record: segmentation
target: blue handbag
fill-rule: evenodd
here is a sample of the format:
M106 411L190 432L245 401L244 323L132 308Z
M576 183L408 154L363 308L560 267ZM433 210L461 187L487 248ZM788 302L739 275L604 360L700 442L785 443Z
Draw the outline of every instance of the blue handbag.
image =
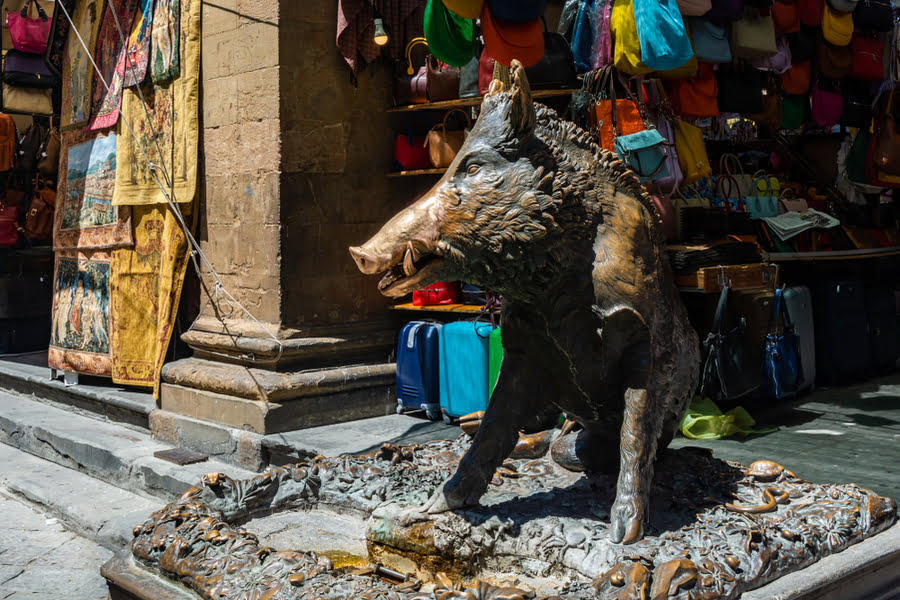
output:
M639 37L642 63L651 69L661 71L676 69L686 64L695 55L682 16L675 0L634 0L633 5L635 22Z
M802 382L802 367L799 349L800 344L783 298L783 288L777 288L775 292L775 298L772 306L765 344L763 360L769 395L776 400L796 395ZM773 323L777 325L779 318L783 319L784 327L780 335L772 331Z
M732 63L732 56L728 37L724 26L700 17L690 17L688 20L695 53L699 61L710 63Z
M635 172L641 181L649 181L659 178L667 177L669 173L667 165L667 149L666 142L658 130L652 128L632 134L616 137L614 141L614 147L619 157L629 165Z
M781 207L778 196L775 193L768 176L763 176L754 181L753 188L756 192L756 196L747 196L743 199L752 218L757 219L777 216L781 211ZM761 182L765 183L764 187L759 187Z
M592 14L594 7L594 0L577 0L577 8L570 28L563 34L571 46L577 73L583 73L593 69L593 56L592 49L594 41L594 26L592 20Z

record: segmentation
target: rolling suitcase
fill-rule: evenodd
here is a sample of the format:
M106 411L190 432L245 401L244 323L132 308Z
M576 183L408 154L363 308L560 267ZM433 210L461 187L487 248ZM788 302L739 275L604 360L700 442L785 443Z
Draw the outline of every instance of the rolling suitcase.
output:
M802 371L801 381L798 391L810 389L814 386L816 369L815 354L815 337L812 294L809 288L805 286L793 286L785 288L783 295L784 301L793 323L795 333L799 339L799 346Z
M835 280L825 282L816 286L813 303L816 347L816 367L819 383L832 383L850 380L864 375L869 367L869 341L865 305L865 295L863 285L859 280Z
M866 316L867 320L869 348L872 369L878 372L887 372L895 369L897 360L900 356L900 334L894 292L893 288L887 287L871 286L866 288L865 293Z
M469 321L461 321L444 324L440 331L440 405L443 418L448 423L453 419L473 412L486 410L489 397L489 339L493 327L488 323L480 323Z
M409 410L424 410L429 419L438 419L440 404L439 379L439 346L440 324L421 321L412 321L402 327L398 341L396 389L397 397L397 412L402 413Z

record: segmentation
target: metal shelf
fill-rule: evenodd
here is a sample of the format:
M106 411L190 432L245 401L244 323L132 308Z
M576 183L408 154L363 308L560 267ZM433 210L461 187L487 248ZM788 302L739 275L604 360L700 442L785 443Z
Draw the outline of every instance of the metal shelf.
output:
M442 175L447 170L444 168L437 168L435 169L428 169L416 170L393 172L388 173L386 177L405 177L409 176L432 175Z

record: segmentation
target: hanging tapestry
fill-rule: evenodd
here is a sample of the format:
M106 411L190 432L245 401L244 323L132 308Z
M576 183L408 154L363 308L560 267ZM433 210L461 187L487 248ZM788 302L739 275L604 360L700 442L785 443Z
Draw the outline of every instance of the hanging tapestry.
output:
M106 8L94 51L94 58L103 80L98 76L94 78L91 115L85 130L97 130L115 125L118 120L122 94L127 40L124 33L130 31L139 0L116 0L108 3ZM109 85L108 90L104 82Z
M146 205L166 203L166 198L158 186L140 148L146 153L150 161L165 168L174 186L174 196L177 202L192 202L196 194L198 170L199 132L199 93L201 0L181 0L182 11L181 20L182 74L171 83L161 84L146 84L141 87L146 105L142 101L135 88L125 90L123 96L122 115L130 122L137 137L137 142L125 126L120 124L117 145L118 168L113 205ZM161 183L165 179L157 172Z
M54 249L77 249L81 250L107 248L132 244L131 213L129 207L116 207L112 205L117 163L115 133L102 134L71 131L62 134L58 188L54 227Z
M187 239L168 205L140 206L134 209L135 237L134 248L115 250L112 254L110 281L111 307L110 313L113 381L120 384L150 386L158 393L159 376L172 334L189 257ZM182 209L189 210L192 205L180 205ZM186 223L192 222L188 214Z
M156 83L166 81L178 75L180 71L180 36L181 0L156 0L153 16L151 64L151 80Z
M62 65L62 101L60 123L62 131L83 126L90 117L94 77L94 70L89 57L82 44L82 40L92 54L95 45L106 0L89 0L85 2L79 2L72 14L74 25L82 39L73 33L67 37Z
M62 74L63 57L70 28L70 23L69 18L74 19L74 15L76 0L58 0L60 7L60 14L54 19L47 48L45 55L45 60L48 66L58 75Z
M108 252L81 253L77 252L57 252L56 256L53 305L51 317L51 338L48 353L48 363L51 368L93 375L110 376L111 370L109 316L109 288L110 258Z
M126 52L125 74L123 85L127 87L142 83L146 76L150 55L151 30L153 21L153 0L140 0L133 22Z

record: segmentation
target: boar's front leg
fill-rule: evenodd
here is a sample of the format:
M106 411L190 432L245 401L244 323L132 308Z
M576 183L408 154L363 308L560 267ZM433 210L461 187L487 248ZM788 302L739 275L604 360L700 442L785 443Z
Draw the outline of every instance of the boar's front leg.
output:
M507 340L515 337L512 328L504 324L504 357L497 384L491 397L480 426L470 447L463 457L454 476L419 510L423 513L437 513L476 504L485 492L496 470L510 454L518 441L520 430L534 427L545 421L548 412L560 410L552 405L551 399L546 393L546 379L542 375L542 368L530 361L524 353L515 349Z

